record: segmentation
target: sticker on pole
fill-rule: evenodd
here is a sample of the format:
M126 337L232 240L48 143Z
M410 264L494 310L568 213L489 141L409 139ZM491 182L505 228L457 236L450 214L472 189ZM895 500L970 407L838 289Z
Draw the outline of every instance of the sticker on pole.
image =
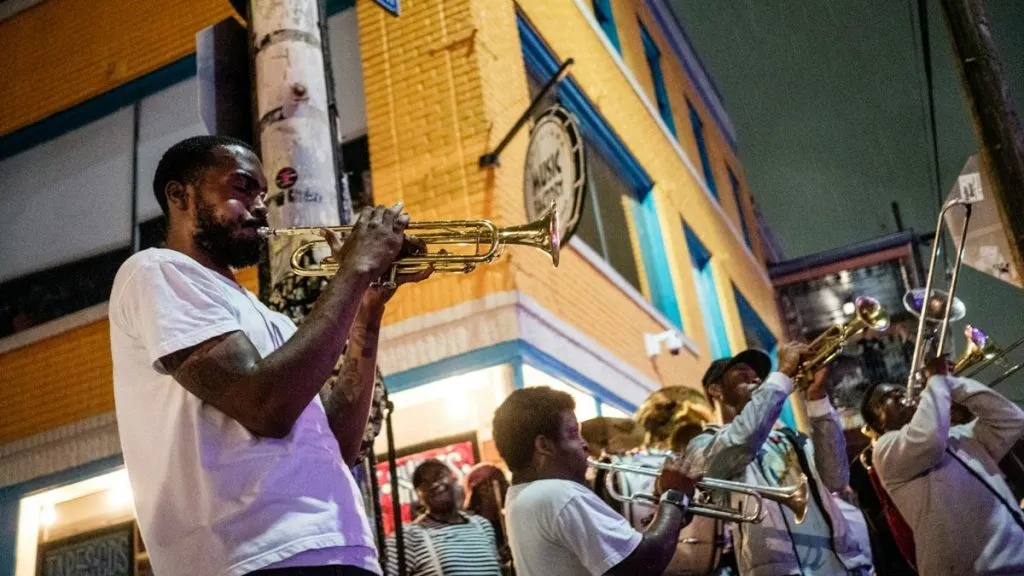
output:
M586 170L583 140L573 115L559 105L554 105L538 118L531 130L526 156L524 179L524 196L527 220L531 222L540 218L554 204L561 225L560 236L563 244L568 241L578 226L583 209Z
M275 178L275 182L279 189L286 190L292 188L296 183L298 179L298 174L296 170L289 166L281 169L277 174Z
M400 16L400 0L374 0L374 2L396 17Z

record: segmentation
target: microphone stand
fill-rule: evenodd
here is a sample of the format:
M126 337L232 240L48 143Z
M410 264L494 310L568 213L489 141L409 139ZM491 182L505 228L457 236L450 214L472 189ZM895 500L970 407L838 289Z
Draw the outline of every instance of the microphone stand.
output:
M386 436L387 442L387 455L392 497L392 509L395 531L395 543L397 555L398 571L399 576L407 576L406 557L404 553L404 540L398 479L392 417L395 405L389 400L387 389L382 378L381 382L384 399Z

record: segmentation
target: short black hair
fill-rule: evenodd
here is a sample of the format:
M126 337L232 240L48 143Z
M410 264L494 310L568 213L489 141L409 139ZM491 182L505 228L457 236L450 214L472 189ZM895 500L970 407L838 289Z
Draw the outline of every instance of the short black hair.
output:
M210 135L189 137L175 144L164 153L155 171L153 186L155 197L164 215L168 215L169 211L166 187L171 182L179 182L183 184L196 184L206 170L214 166L217 160L214 152L217 148L234 145L253 151L250 145L240 140L226 136Z
M429 459L418 465L414 471L412 477L412 483L414 488L420 488L426 481L425 477L430 470L442 469L450 471L450 468L444 463L436 459Z
M877 389L887 383L875 381L869 384L863 395L861 400L860 411L862 418L867 426L876 432L882 433L882 431L872 404L872 399Z
M544 386L514 390L496 410L493 421L493 437L499 453L513 473L526 468L532 460L534 449L534 442L537 436L557 437L560 421L560 415L566 411L575 411L575 402L569 394Z

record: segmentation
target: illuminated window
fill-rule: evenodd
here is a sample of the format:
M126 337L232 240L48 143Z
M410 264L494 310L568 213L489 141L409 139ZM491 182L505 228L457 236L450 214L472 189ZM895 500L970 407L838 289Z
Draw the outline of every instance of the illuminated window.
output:
M589 419L597 417L597 402L593 395L585 391L528 365L523 365L523 381L525 387L546 386L566 393L573 397L576 405L575 412L578 423Z

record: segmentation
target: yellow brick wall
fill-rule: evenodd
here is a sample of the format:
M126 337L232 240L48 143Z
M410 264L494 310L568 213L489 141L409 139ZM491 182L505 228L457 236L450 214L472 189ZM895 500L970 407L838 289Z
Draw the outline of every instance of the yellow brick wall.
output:
M111 365L108 322L104 319L75 329L17 350L0 355L0 372L3 384L0 388L0 444L35 434L72 422L113 410L113 391L111 383Z
M0 23L0 78L6 79L0 86L0 137L108 91L194 52L196 32L233 14L228 0L163 0L159 2L132 0L47 0Z
M777 334L781 334L772 288L760 266L749 258L734 234L726 228L720 213L683 164L634 91L575 1L521 0L517 4L560 61L573 56L572 76L655 181L656 203L672 277L676 287L687 335L700 347L700 355L662 356L652 363L643 351L643 333L661 331L662 327L620 293L581 259L569 258L556 273L542 267L540 259L529 256L530 267L517 266L516 285L638 369L665 384L696 384L709 361L708 348L680 217L698 234L713 256L723 310L732 347L738 350L744 346L742 327L732 293L733 282L760 313L765 323ZM689 85L669 46L665 44L655 23L646 26L661 48L664 72L672 101L680 142L699 172L700 162L693 142L683 93L692 94L690 99L705 119L707 140L719 166L724 155L735 168L741 182L744 174L695 91ZM654 103L653 91L636 20L646 18L640 2L614 2L623 59ZM725 215L739 222L724 166L717 177ZM521 181L509 191L521 197ZM514 263L526 263L528 256L515 258ZM629 231L636 247L635 231ZM507 53L520 53L509 46Z

